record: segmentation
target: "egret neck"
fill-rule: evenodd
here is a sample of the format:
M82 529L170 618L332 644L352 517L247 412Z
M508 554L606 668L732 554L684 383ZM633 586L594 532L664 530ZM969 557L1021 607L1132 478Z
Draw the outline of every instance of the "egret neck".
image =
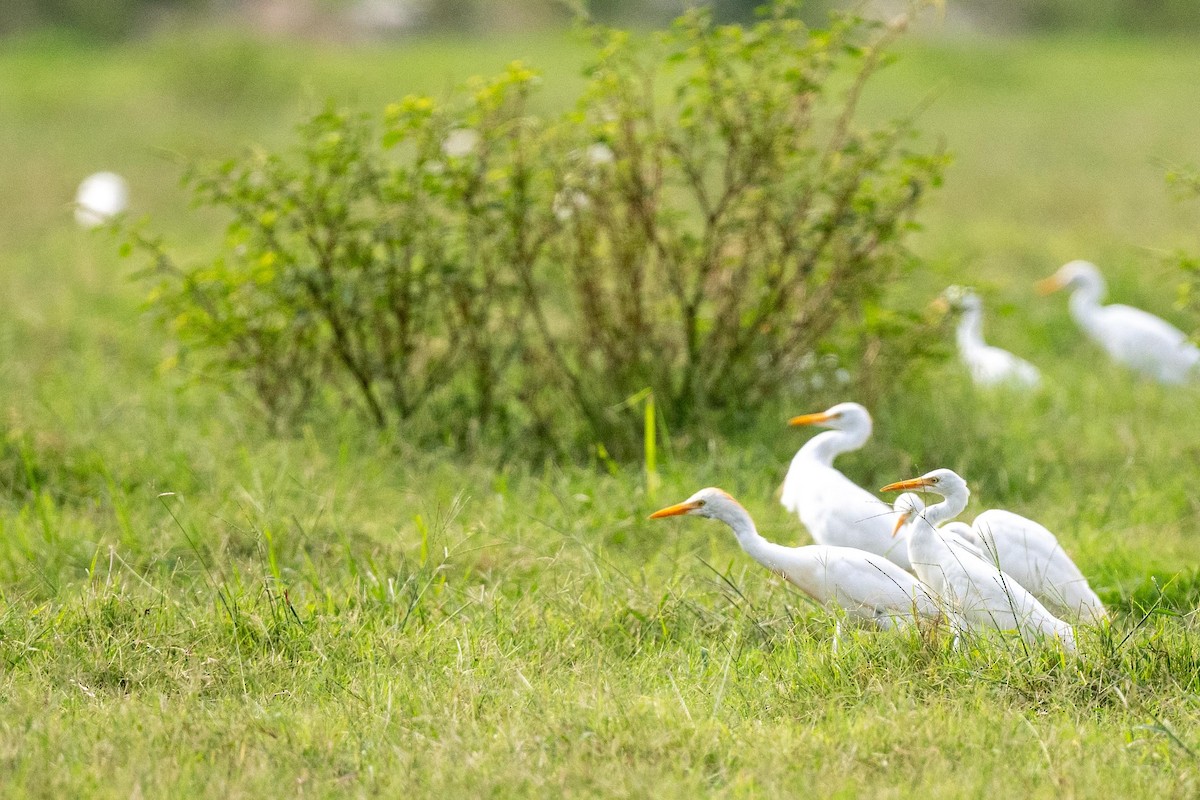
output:
M834 459L841 454L862 448L870 438L872 428L870 417L863 419L855 419L846 423L843 428L824 431L806 442L798 451L792 462L806 460L813 461L827 467L832 467Z
M959 324L956 330L956 338L959 349L964 352L973 352L986 347L982 331L982 310L980 306L972 305L964 308Z
M1070 313L1080 327L1090 332L1096 332L1097 313L1102 309L1100 302L1103 298L1105 293L1105 285L1102 277L1095 273L1085 273L1077 280L1077 284L1070 295L1069 304Z
M774 571L782 569L784 565L780 559L789 549L767 540L759 534L751 517L744 507L734 501L720 508L719 512L713 513L713 518L725 523L731 528L743 550L762 565Z

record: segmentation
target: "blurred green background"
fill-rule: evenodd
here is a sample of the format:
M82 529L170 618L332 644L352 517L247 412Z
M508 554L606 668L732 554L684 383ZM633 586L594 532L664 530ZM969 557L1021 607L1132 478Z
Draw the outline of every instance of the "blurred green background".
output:
M134 37L165 27L202 22L228 23L235 19L269 32L306 32L327 37L354 35L394 36L433 31L487 32L560 26L569 16L568 7L577 4L560 0L8 0L0 10L0 34L47 27L72 31L90 38L111 39ZM995 32L1064 31L1119 34L1177 35L1200 29L1200 8L1189 0L963 0L949 4L946 15L952 27ZM592 0L586 6L599 20L624 25L660 25L670 20L686 5L678 0ZM895 2L839 3L834 0L815 0L807 4L807 15L814 20L822 19L830 8L866 9L870 13L896 13L903 5ZM715 0L710 4L719 19L729 21L752 20L756 0Z

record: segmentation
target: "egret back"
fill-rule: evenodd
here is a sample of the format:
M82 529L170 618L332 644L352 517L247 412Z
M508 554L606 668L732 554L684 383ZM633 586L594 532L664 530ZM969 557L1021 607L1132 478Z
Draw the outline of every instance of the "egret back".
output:
M836 604L855 617L869 621L883 629L910 622L917 618L935 619L941 613L926 589L910 574L884 557L854 548L823 545L810 545L797 548L788 548L790 564L780 571L783 576L813 598L826 605Z
M982 540L987 560L1010 575L1055 613L1091 621L1098 621L1107 617L1103 604L1090 587L1086 578L1050 531L1038 523L1015 513L1002 510L990 510L979 515L973 524L973 531Z
M1105 349L1112 359L1165 383L1182 383L1195 376L1200 360L1200 352L1178 328L1150 313L1125 305L1108 305L1095 310L1092 320L1083 326L1091 337Z
M887 504L855 484L834 468L810 461L798 463L794 461L785 483L781 502L785 508L798 516L816 543L844 547L852 547L885 557L905 570L911 568L903 538L892 536L895 517Z

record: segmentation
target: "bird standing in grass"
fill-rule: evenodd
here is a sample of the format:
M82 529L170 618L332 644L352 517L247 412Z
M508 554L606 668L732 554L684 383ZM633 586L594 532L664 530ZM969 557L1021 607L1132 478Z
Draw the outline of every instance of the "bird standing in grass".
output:
M766 568L778 574L824 606L838 605L852 617L866 621L882 629L889 629L921 619L935 620L941 613L927 591L913 576L884 557L853 548L823 545L788 547L769 542L759 534L749 513L731 496L719 488L705 488L681 503L664 508L650 515L651 519L682 515L700 516L722 521L731 528L743 550Z
M968 368L973 381L977 386L988 387L1007 385L1032 389L1040 385L1040 373L1033 364L1003 349L987 344L983 339L982 300L972 290L952 285L943 294L947 306L961 314L956 330L957 349L961 360Z
M1039 293L1046 294L1065 288L1072 289L1069 304L1071 315L1084 332L1104 349L1113 360L1164 383L1181 384L1200 375L1200 349L1190 342L1184 333L1166 321L1145 311L1125 305L1100 305L1107 289L1104 280L1096 266L1086 261L1076 260L1063 265L1055 274L1037 283Z
M832 465L838 455L861 448L871 436L872 422L869 412L860 404L847 402L837 404L823 412L797 416L788 423L794 426L818 426L831 429L815 436L801 447L792 460L783 485L781 504L798 516L817 544L857 548L883 556L906 570L911 570L905 542L894 538L889 506L851 481Z
M949 607L947 611L957 624L971 630L1017 630L1026 642L1032 643L1043 637L1056 637L1068 653L1076 650L1074 632L1070 625L1054 616L1014 578L986 561L951 545L954 532L936 528L930 521L946 519L947 510L939 503L927 508L923 514L912 514L905 523L910 560L917 575L935 596ZM939 469L918 478L892 483L880 491L920 490L942 495L952 504L969 491L961 477L949 470Z
M1090 623L1097 623L1107 619L1107 612L1081 572L1048 529L1034 521L1009 511L994 509L979 514L971 525L950 521L965 509L970 493L965 481L950 470L938 470L924 477L937 478L938 492L944 493L945 501L927 508L917 495L905 493L893 503L897 514L895 529L899 533L914 515L923 514L926 522L936 528L952 547L962 548L1010 575L1054 614Z
M981 551L985 559L1014 578L1055 614L1088 623L1098 623L1108 618L1102 602L1091 588L1086 578L1050 531L1035 521L1005 510L993 509L979 514L968 529L957 532Z

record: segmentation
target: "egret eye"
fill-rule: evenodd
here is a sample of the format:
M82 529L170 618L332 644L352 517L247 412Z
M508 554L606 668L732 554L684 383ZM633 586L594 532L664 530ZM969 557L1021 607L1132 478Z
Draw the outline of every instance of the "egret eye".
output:
M705 505L706 505L706 500L702 499L701 499L697 501L697 507L701 507Z
M939 478L937 477L932 477L930 482L935 484L939 482Z

